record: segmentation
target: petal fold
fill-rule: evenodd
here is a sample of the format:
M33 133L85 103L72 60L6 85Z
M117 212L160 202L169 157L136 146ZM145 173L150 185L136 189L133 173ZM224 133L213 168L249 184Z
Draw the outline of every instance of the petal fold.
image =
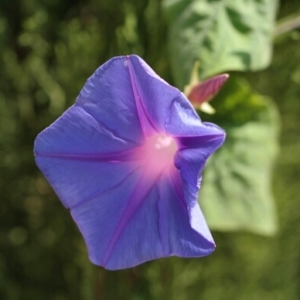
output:
M76 104L80 106L96 119L101 125L107 127L110 131L115 133L125 140L134 142L142 140L143 134L142 130L135 101L134 102L135 97L132 87L132 82L128 68L127 57L117 57L110 60L97 69L93 75L88 79L76 100Z
M130 56L129 62L131 73L132 78L135 83L137 93L138 93L141 104L146 112L147 117L150 121L152 126L156 132L165 132L165 126L164 128L165 121L169 114L170 107L175 97L176 99L181 92L176 88L171 86L158 76L142 59L137 56Z

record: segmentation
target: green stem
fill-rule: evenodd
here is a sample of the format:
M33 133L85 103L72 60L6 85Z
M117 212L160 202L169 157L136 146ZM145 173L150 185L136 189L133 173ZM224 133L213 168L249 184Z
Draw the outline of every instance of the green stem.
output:
M299 13L296 15L294 15L283 21L279 21L279 23L276 27L275 29L274 36L277 37L281 35L291 31L300 27L300 17Z

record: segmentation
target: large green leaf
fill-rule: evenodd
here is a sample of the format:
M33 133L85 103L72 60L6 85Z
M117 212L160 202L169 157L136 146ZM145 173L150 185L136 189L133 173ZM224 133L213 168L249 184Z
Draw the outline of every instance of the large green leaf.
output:
M210 158L204 172L202 187L199 195L200 205L211 229L227 231L236 230L248 230L263 234L273 234L276 229L276 220L273 199L271 189L271 178L274 161L278 148L278 121L277 110L270 100L252 92L246 82L235 79L228 83L213 103L217 110L217 114L209 119L213 121L219 120L218 124L226 130L227 136L225 144Z
M165 0L163 6L170 25L169 40L172 67L177 85L181 88L188 82L194 62L200 60L201 77L204 78L217 73L230 70L256 70L264 68L269 64L271 56L271 41L276 10L278 0Z

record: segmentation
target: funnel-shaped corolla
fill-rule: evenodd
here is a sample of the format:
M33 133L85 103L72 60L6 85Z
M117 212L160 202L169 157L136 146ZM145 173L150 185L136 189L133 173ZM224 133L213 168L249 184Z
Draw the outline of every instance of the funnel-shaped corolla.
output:
M180 91L164 82L141 58L133 55L113 58L98 69L87 81L76 101L60 118L38 135L35 145L36 162L64 205L69 209L85 240L91 262L109 269L119 269L131 267L153 259L174 255L184 257L197 257L211 254L215 246L197 201L197 195L200 185L202 171L207 159L223 142L225 135L223 130L213 124L202 123L190 103Z

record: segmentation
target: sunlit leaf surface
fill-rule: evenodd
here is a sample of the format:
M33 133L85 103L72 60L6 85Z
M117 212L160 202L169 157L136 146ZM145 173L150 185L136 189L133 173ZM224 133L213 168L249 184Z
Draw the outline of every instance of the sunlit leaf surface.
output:
M164 10L169 22L170 28L169 43L172 67L174 72L175 80L180 87L184 86L188 82L193 65L196 60L200 61L201 74L203 78L225 71L236 70L256 70L264 68L269 64L271 56L271 42L274 20L277 4L277 0L218 0L214 1L204 0L166 0L164 3Z
M271 101L251 91L246 82L239 80L231 80L216 99L215 103L217 112L216 117L220 119L227 133L226 143L209 161L203 177L203 183L199 198L200 203L211 229L226 231L239 230L248 230L263 234L273 234L276 229L276 220L271 185L271 173L278 148L277 141L278 125L277 112Z

